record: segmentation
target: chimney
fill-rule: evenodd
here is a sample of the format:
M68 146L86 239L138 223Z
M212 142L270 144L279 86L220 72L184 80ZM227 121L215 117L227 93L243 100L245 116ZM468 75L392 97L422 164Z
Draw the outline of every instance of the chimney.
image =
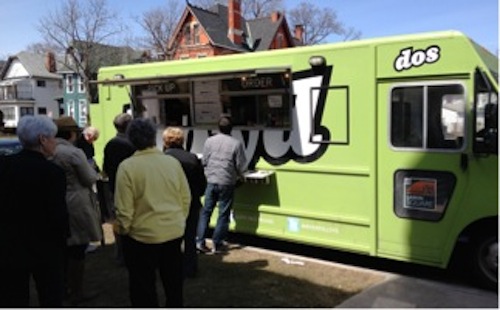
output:
M228 37L233 43L238 45L242 43L241 17L241 13L240 8L241 0L228 0Z
M45 58L45 67L50 73L54 73L57 71L55 58L55 54L52 52L47 52Z
M294 34L294 36L302 45L303 41L304 29L303 25L295 25Z
M271 21L274 22L272 23L277 22L280 17L280 13L276 11L274 12L272 12L271 17Z

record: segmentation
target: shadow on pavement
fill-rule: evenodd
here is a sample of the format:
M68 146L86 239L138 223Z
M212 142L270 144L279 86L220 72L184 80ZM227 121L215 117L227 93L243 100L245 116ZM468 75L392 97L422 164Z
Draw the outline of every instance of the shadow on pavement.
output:
M196 278L185 280L185 307L197 308L222 307L334 307L358 292L318 284L289 275L285 275L269 270L263 270L269 266L269 259L263 257L249 261L228 261L221 255L199 255L200 272ZM84 288L87 293L94 297L78 305L78 307L130 307L128 289L128 279L126 269L117 265L114 259L114 245L106 245L87 255ZM32 283L31 296L31 306L37 307L38 303L35 289ZM158 282L159 305L163 305L164 297L160 283ZM241 258L245 257L244 249L239 249Z

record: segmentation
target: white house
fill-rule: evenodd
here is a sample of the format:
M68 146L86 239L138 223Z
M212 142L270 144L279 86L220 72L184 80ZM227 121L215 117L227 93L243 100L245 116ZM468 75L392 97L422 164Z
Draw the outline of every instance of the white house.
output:
M36 115L43 114L53 118L59 117L61 113L60 104L63 94L63 83L61 75L57 74L57 69L54 53L49 53L43 55L25 52L21 52L16 55L9 57L5 65L0 73L0 109L4 114L5 127L9 128L17 127L17 123L22 116L27 114Z

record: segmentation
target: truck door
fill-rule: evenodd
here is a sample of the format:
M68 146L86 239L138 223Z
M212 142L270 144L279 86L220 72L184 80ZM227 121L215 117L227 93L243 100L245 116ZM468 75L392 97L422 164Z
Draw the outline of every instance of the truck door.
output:
M462 161L462 154L466 148L465 137L467 123L466 116L467 80L431 81L395 83L390 82L378 84L378 149L377 153L378 169L377 183L378 187L378 256L433 265L442 265L450 226L457 212L457 206L462 196L464 185L463 176L465 167Z

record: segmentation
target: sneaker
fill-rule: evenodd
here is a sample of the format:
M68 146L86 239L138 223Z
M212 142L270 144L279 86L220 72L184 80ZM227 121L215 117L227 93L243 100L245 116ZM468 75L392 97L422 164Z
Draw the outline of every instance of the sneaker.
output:
M222 254L227 253L229 249L227 245L226 244L223 244L219 245L214 245L214 247L212 251L213 254Z
M202 254L210 253L212 250L204 244L197 244L196 248L199 253L204 253Z
M88 244L87 249L86 247L85 253L92 253L96 251L99 247L99 245L93 243L89 243L91 244Z

